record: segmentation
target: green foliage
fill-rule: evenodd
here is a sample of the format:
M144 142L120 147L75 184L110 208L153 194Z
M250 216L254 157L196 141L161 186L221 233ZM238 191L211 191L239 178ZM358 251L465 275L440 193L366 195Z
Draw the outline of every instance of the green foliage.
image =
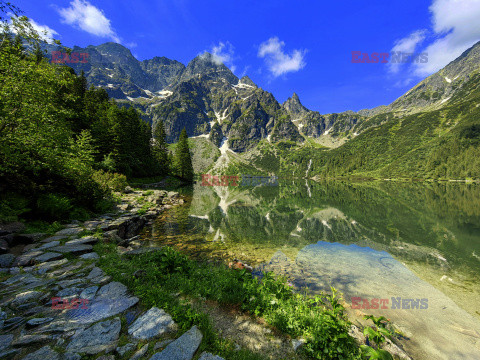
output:
M193 177L194 175L192 161L188 143L188 139L185 127L181 132L179 140L176 146L176 149L174 157L174 163L176 174L183 179L190 182L193 181Z
M360 359L360 351L354 340L348 333L350 326L335 290L332 288L332 295L324 294L311 298L305 294L296 294L284 278L275 278L272 273L266 273L260 280L244 270L240 271L230 269L225 266L194 262L184 255L167 247L145 254L131 256L128 261L121 261L117 253L108 248L111 245L99 244L95 249L102 255L100 265L115 279L124 283L148 306L160 306L170 313L183 329L187 329L194 324L209 328L207 321L202 315L194 312L187 305L179 306L176 299L170 294L177 293L196 299L205 298L223 304L240 306L242 310L263 318L270 324L286 334L296 337L302 336L307 340L303 350L308 357L320 359ZM134 277L133 273L139 269L143 270L139 278Z
M7 189L10 194L26 199L21 208L17 208L5 199L0 206L0 214L3 219L15 219L19 216L31 216L40 215L51 220L67 218L71 216L84 217L90 211L98 211L108 206L111 189L120 190L125 184L125 177L111 174L115 172L138 177L159 175L164 173L154 156L150 144L152 135L150 126L143 121L136 110L118 107L115 102L110 100L104 89L87 89L86 79L83 73L78 76L67 66L49 63L40 52L40 37L33 29L27 18L22 17L12 19L12 24L3 23L0 47L0 188ZM38 49L32 53L23 48L18 36L13 40L8 32L13 28L30 43L32 49ZM7 3L0 10L9 9Z
M153 135L153 140L154 142L152 152L153 150L153 155L158 165L161 174L167 174L169 171L169 157L168 146L166 140L166 134L163 122L161 119L156 123Z
M389 322L386 318L382 316L378 317L371 315L367 315L363 318L372 320L376 327L364 327L364 334L368 341L373 341L375 347L365 345L361 346L362 354L363 357L370 360L378 359L381 360L393 360L392 355L386 351L380 348L387 338L391 338L394 333L389 327Z
M60 219L66 219L69 215L72 208L71 200L65 196L49 193L50 194L45 194L39 197L37 201L37 206L41 213L49 219L55 218Z
M11 222L18 221L20 216L25 213L27 213L31 210L29 207L29 200L26 198L17 194L11 193L2 193L0 196L0 222Z
M122 174L107 172L102 171L104 170L98 170L93 173L93 178L96 183L106 192L110 190L118 192L122 192L128 184L126 176Z

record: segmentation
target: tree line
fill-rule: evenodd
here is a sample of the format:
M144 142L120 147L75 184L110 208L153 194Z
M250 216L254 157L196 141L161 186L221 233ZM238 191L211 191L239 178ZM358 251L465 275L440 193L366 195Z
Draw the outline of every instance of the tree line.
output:
M0 37L0 220L14 220L17 216L50 218L79 216L89 211L102 211L111 204L111 190L122 190L128 178L176 175L190 182L193 177L191 158L185 130L181 135L174 156L167 149L165 129L161 121L152 129L133 108L119 107L103 88L88 87L84 72L78 75L68 66L50 63L41 49L41 36L33 30L26 17L22 17L15 13L10 22L1 16L2 31ZM0 7L0 12L12 10Z

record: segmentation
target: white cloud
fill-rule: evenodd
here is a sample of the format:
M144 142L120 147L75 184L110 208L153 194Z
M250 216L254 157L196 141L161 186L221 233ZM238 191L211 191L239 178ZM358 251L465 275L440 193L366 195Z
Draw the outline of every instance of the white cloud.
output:
M231 72L235 72L237 68L233 63L234 59L234 48L231 43L227 41L228 42L219 42L218 45L214 45L209 52L212 56L213 61L218 65L223 64L230 68ZM205 50L203 54L208 53Z
M58 11L62 18L62 22L72 25L77 26L81 29L93 35L109 38L120 44L120 40L115 31L111 26L110 20L105 16L102 10L94 6L85 0L74 0L70 2L70 7L58 9Z
M215 61L219 63L230 63L233 61L234 49L233 45L227 41L226 43L221 42L220 41L218 45L212 47L212 52L211 52L213 56Z
M306 64L304 58L307 50L295 50L290 54L286 54L283 49L285 45L284 41L280 41L278 37L273 37L259 45L258 57L264 58L272 74L276 77L289 72L295 72L303 68Z
M439 70L459 56L466 50L480 40L480 0L434 0L429 8L432 15L433 30L438 38L422 51L428 53L428 63L423 63L415 64L415 73L420 76L424 76L429 75Z
M60 36L59 33L54 30L48 26L46 25L41 25L37 23L37 22L30 18L28 20L34 30L40 35L41 39L50 43L51 43L55 36ZM10 29L15 33L17 32L16 31L14 27Z
M396 41L394 46L391 51L393 52L410 53L414 53L418 45L425 39L427 31L425 30L418 30L413 32L408 36L402 39ZM396 73L399 71L401 63L389 61L389 65L391 73Z

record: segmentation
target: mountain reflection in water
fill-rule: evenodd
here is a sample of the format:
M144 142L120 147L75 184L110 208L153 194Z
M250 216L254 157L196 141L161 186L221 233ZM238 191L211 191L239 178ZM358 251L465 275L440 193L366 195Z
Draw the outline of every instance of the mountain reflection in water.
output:
M155 244L159 242L175 246L187 252L230 259L234 257L251 262L259 270L268 270L287 276L298 288L307 287L311 292L329 291L331 285L342 292L349 305L353 296L369 299L378 298L428 299L428 309L371 309L362 311L369 314L383 315L391 319L410 339L405 342L406 349L418 359L480 359L479 275L480 270L480 185L433 183L429 184L384 182L364 183L321 183L309 182L285 183L280 180L280 187L259 186L247 188L205 187L197 185L184 193L192 200L185 206L169 210L156 223L147 239Z

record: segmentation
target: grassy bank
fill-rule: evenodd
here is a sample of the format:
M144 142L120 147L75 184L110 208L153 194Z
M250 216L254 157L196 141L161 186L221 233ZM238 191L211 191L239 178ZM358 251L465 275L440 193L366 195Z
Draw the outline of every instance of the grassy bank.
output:
M231 270L222 264L202 263L195 262L179 252L167 247L157 251L131 256L118 254L115 244L98 244L96 250L101 255L100 266L117 281L124 283L141 301L145 307L157 306L170 313L183 332L197 324L205 336L200 348L215 352L227 359L260 359L261 357L246 350L234 351L234 343L221 338L215 331L207 315L195 310L191 304L192 300L212 300L224 306L233 306L253 316L263 318L271 327L293 338L304 338L306 342L301 349L300 356L305 358L326 359L345 359L378 358L391 359L391 357L374 357L377 350L370 347L362 351L348 332L351 325L344 313L344 309L334 290L332 295L325 294L311 298L304 294L295 293L287 282L281 278L275 278L271 273L265 274L261 280L244 271Z

